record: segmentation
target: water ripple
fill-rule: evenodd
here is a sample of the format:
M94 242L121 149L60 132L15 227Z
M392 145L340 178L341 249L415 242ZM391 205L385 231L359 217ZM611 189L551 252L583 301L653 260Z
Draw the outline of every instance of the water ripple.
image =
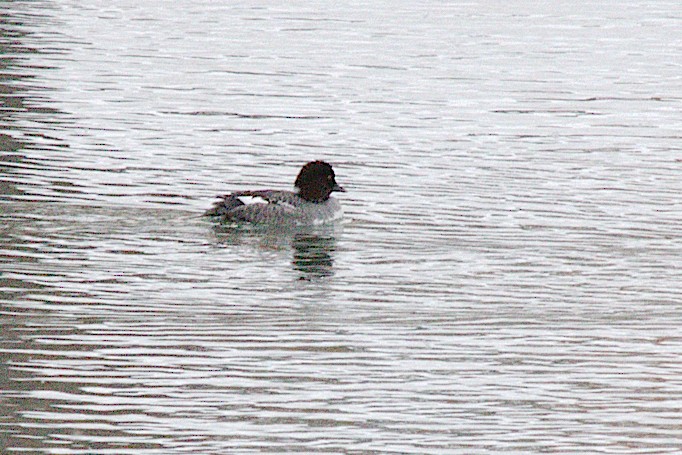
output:
M676 453L681 445L680 277L682 206L679 200L679 70L674 53L680 21L672 2L582 5L439 3L310 7L188 2L169 11L154 2L89 6L41 1L0 4L4 56L0 89L3 105L0 122L0 309L1 319L0 432L7 452L80 454L259 453ZM247 187L288 187L301 164L315 157L329 160L347 193L339 196L347 214L343 225L309 230L234 230L200 217L216 195Z

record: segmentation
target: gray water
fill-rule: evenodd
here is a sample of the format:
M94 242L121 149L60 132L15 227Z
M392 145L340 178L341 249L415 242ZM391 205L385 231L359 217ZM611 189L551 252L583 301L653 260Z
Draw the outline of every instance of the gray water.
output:
M82 2L78 1L2 1L0 208L0 300L1 322L0 429L2 453L57 454L398 453L402 454L593 453L679 453L682 449L682 141L682 8L678 1L513 2L293 2L137 1ZM345 211L344 224L289 232L232 230L200 217L217 195L241 188L289 188L302 163L321 158L334 164Z

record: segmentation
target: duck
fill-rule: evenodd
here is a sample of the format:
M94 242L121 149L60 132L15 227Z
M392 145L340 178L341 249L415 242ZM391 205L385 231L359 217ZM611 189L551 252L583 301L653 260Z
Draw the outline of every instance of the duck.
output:
M310 161L302 167L294 183L294 191L268 189L237 191L221 196L205 214L222 222L232 222L241 224L301 226L317 225L334 222L341 219L343 215L341 204L330 194L334 192L346 192L346 190L336 182L335 174L331 165L323 160Z

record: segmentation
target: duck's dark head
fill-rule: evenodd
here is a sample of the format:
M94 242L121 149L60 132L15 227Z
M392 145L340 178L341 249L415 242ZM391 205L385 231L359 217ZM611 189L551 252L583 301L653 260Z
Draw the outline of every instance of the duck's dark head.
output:
M300 197L310 202L320 203L329 199L331 193L335 191L340 192L345 192L346 190L337 184L335 180L335 175L331 165L323 161L313 161L304 165L297 177L295 183L295 187L298 188L298 193Z

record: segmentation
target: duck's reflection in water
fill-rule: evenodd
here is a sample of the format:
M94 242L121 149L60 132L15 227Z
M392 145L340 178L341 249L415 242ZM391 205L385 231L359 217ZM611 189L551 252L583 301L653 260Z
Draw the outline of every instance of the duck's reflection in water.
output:
M329 234L303 233L297 233L293 239L293 255L292 264L295 271L301 272L300 280L307 280L331 276L334 272L334 253L336 246L336 240L334 236Z
M219 225L213 228L220 246L231 246L242 247L248 245L255 247L257 251L284 251L291 248L292 254L291 264L294 271L298 273L298 280L310 280L332 276L334 272L334 258L337 239L340 229L334 226L320 227L303 227L287 229L271 229L259 227Z

